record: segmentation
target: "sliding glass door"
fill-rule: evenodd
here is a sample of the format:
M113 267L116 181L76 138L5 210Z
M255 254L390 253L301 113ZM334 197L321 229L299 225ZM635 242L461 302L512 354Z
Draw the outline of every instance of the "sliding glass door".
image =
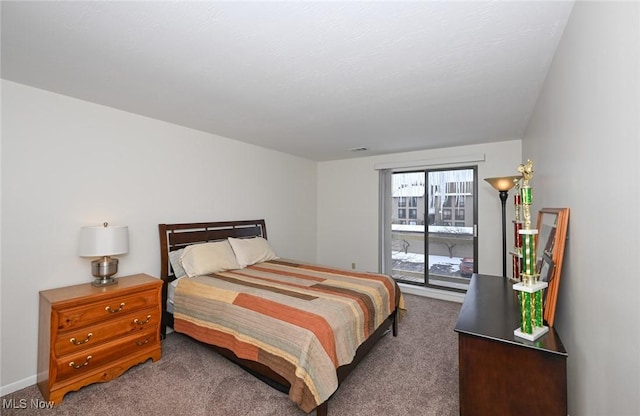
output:
M416 171L384 172L382 184L382 223L383 271L401 282L463 292L468 286L470 275L477 270L476 194L477 184L475 167L430 169Z

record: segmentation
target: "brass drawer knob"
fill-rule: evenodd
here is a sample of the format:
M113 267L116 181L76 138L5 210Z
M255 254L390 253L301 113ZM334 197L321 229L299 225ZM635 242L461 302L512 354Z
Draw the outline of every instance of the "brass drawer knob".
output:
M111 307L109 306L106 307L105 310L111 313L116 313L122 311L123 307L124 309L125 304L124 302L120 303L120 304L118 309L111 309Z
M75 368L75 369L79 369L84 367L88 365L90 360L92 359L92 356L90 355L88 356L87 356L84 363L80 364L76 364L73 361L69 363L69 366Z
M93 335L92 333L88 333L86 339L81 341L75 339L77 338L73 337L68 341L76 345L81 345L89 341L90 339Z
M138 325L144 325L150 321L151 317L151 315L147 315L146 320L144 321L140 321L140 320L136 318L133 322Z
M137 340L135 341L136 345L141 346L142 346L148 343L149 341L149 339L147 338L142 341Z

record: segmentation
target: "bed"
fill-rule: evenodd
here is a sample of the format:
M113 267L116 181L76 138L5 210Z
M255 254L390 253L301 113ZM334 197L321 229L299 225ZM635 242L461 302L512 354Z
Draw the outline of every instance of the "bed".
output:
M165 337L167 326L209 345L216 351L274 387L284 392L306 413L316 410L316 416L327 416L329 399L348 375L381 337L390 332L397 337L398 323L405 304L395 280L386 275L334 268L279 258L268 243L265 220L247 221L207 222L172 224L159 224L161 256L161 277L163 281L163 315L160 334Z

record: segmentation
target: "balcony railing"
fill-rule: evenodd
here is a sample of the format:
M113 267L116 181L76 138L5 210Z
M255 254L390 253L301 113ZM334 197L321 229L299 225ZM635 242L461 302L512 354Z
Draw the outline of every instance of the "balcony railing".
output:
M429 226L428 285L451 289L467 290L470 275L460 274L460 263L464 257L473 257L473 227L457 227ZM394 224L392 228L392 276L397 280L409 283L425 285L425 243L424 226Z

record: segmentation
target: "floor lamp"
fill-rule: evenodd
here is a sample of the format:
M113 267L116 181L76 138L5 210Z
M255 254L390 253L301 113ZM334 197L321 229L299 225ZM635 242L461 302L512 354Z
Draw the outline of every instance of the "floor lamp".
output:
M517 181L522 176L509 176L505 177L499 177L487 178L485 179L492 187L498 191L502 209L502 245L503 267L503 277L507 278L506 242L506 203L508 196L508 191L514 187Z

